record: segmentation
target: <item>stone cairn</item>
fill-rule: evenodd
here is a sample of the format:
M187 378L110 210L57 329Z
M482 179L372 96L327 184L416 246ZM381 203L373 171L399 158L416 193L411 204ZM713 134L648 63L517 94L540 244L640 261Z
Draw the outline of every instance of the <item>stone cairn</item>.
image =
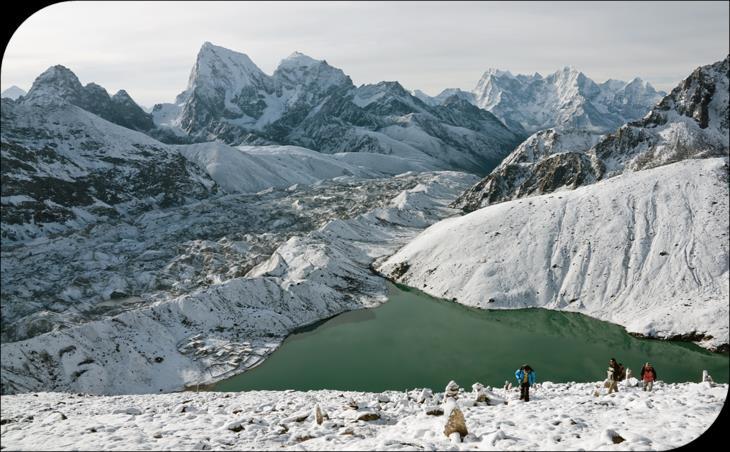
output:
M481 383L477 382L472 385L474 399L475 403L488 403L489 401L485 387Z
M444 430L445 435L455 442L460 442L468 433L463 413L455 401L459 398L461 390L457 383L452 380L447 385L444 392L444 412L449 414L448 415Z
M457 383L452 380L447 385L444 392L444 401L445 403L448 399L457 400L459 396L459 387Z
M449 413L447 419L444 429L444 434L454 442L461 442L462 440L468 433L463 413L456 403L454 399L449 399L446 403L445 411Z

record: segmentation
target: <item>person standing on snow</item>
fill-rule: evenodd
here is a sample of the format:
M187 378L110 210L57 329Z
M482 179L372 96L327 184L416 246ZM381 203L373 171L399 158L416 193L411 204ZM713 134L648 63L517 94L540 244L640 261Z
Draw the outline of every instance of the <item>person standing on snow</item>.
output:
M640 376L643 383L643 390L647 392L647 390L651 392L653 387L653 383L656 379L656 372L652 365L648 362L642 367Z
M611 394L613 392L618 392L618 386L617 384L620 378L620 371L619 366L615 359L611 358L609 361L609 366L607 372L608 390L608 394Z
M535 384L536 375L533 369L527 364L524 364L514 373L520 388L520 400L529 401L529 386Z

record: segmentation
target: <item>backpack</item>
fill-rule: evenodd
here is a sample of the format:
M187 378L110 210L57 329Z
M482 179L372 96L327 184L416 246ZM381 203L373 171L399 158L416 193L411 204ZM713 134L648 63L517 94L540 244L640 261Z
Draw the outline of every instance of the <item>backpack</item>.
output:
M621 364L619 362L618 366L618 370L617 381L621 381L625 379L626 377L626 371L625 367Z

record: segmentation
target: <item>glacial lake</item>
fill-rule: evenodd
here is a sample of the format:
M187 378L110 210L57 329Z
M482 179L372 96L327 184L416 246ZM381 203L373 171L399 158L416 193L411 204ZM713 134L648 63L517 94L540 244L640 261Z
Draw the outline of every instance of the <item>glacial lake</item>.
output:
M324 389L366 391L403 390L426 386L440 392L451 379L468 388L475 382L502 387L506 379L513 382L515 369L527 362L535 369L538 382L598 381L605 378L608 361L613 356L637 375L646 360L654 365L659 379L668 382L700 381L703 368L708 370L716 382L727 382L730 362L728 355L709 352L691 343L640 339L627 334L623 327L594 319L581 314L535 309L507 310L481 310L434 298L414 289L389 283L389 301L379 307L344 313L291 334L273 354L257 367L211 386L214 391L271 390L311 390Z

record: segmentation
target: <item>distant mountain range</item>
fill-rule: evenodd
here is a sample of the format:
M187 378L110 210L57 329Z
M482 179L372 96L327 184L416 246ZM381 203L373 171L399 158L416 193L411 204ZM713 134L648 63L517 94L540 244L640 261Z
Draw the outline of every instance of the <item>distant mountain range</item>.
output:
M627 172L650 168L690 158L701 158L728 155L728 127L728 57L721 61L698 68L651 109L642 119L625 124L601 138L578 130L565 130L547 129L532 135L516 149L489 175L459 198L455 205L469 211L492 204L529 195L548 193L564 187L573 188Z
M324 153L347 152L364 152L394 155L428 162L435 168L464 170L482 173L495 166L525 137L508 129L493 115L468 103L455 100L438 106L428 106L413 96L396 81L355 87L349 77L341 70L297 52L284 59L271 76L264 73L244 54L206 43L200 50L190 75L187 89L178 96L174 104L160 104L153 107L152 115L159 128L171 130L178 136L198 140L218 139L232 145L247 144L288 144L306 147Z
M609 80L599 84L572 67L566 67L544 77L538 73L531 75L514 75L507 71L491 69L485 72L474 89L470 92L454 89L447 89L433 98L417 90L414 94L429 105L439 105L452 96L457 96L492 113L513 130L528 134L548 128L564 129L583 129L596 133L602 133L616 128L623 124L640 118L667 93L655 90L649 83L636 78L629 82Z
M3 90L0 96L2 98L7 98L15 100L22 96L24 96L27 92L15 85L14 85L4 90Z
M433 98L415 90L413 95L397 82L384 82L356 87L342 70L297 52L283 60L272 75L265 74L247 55L205 42L201 48L190 74L187 88L171 103L155 105L149 112L137 105L123 89L112 96L94 82L83 87L74 73L62 66L54 66L38 77L26 98L36 103L45 98L59 98L122 126L143 132L165 143L179 144L215 140L231 145L296 145L324 153L359 152L386 154L421 162L434 169L457 169L482 174L490 173L529 133L547 128L562 130L582 129L594 133L608 132L627 122L641 118L664 94L637 78L629 83L613 80L598 84L573 68L565 68L545 77L538 75L513 75L507 71L488 69L472 92L449 88Z

